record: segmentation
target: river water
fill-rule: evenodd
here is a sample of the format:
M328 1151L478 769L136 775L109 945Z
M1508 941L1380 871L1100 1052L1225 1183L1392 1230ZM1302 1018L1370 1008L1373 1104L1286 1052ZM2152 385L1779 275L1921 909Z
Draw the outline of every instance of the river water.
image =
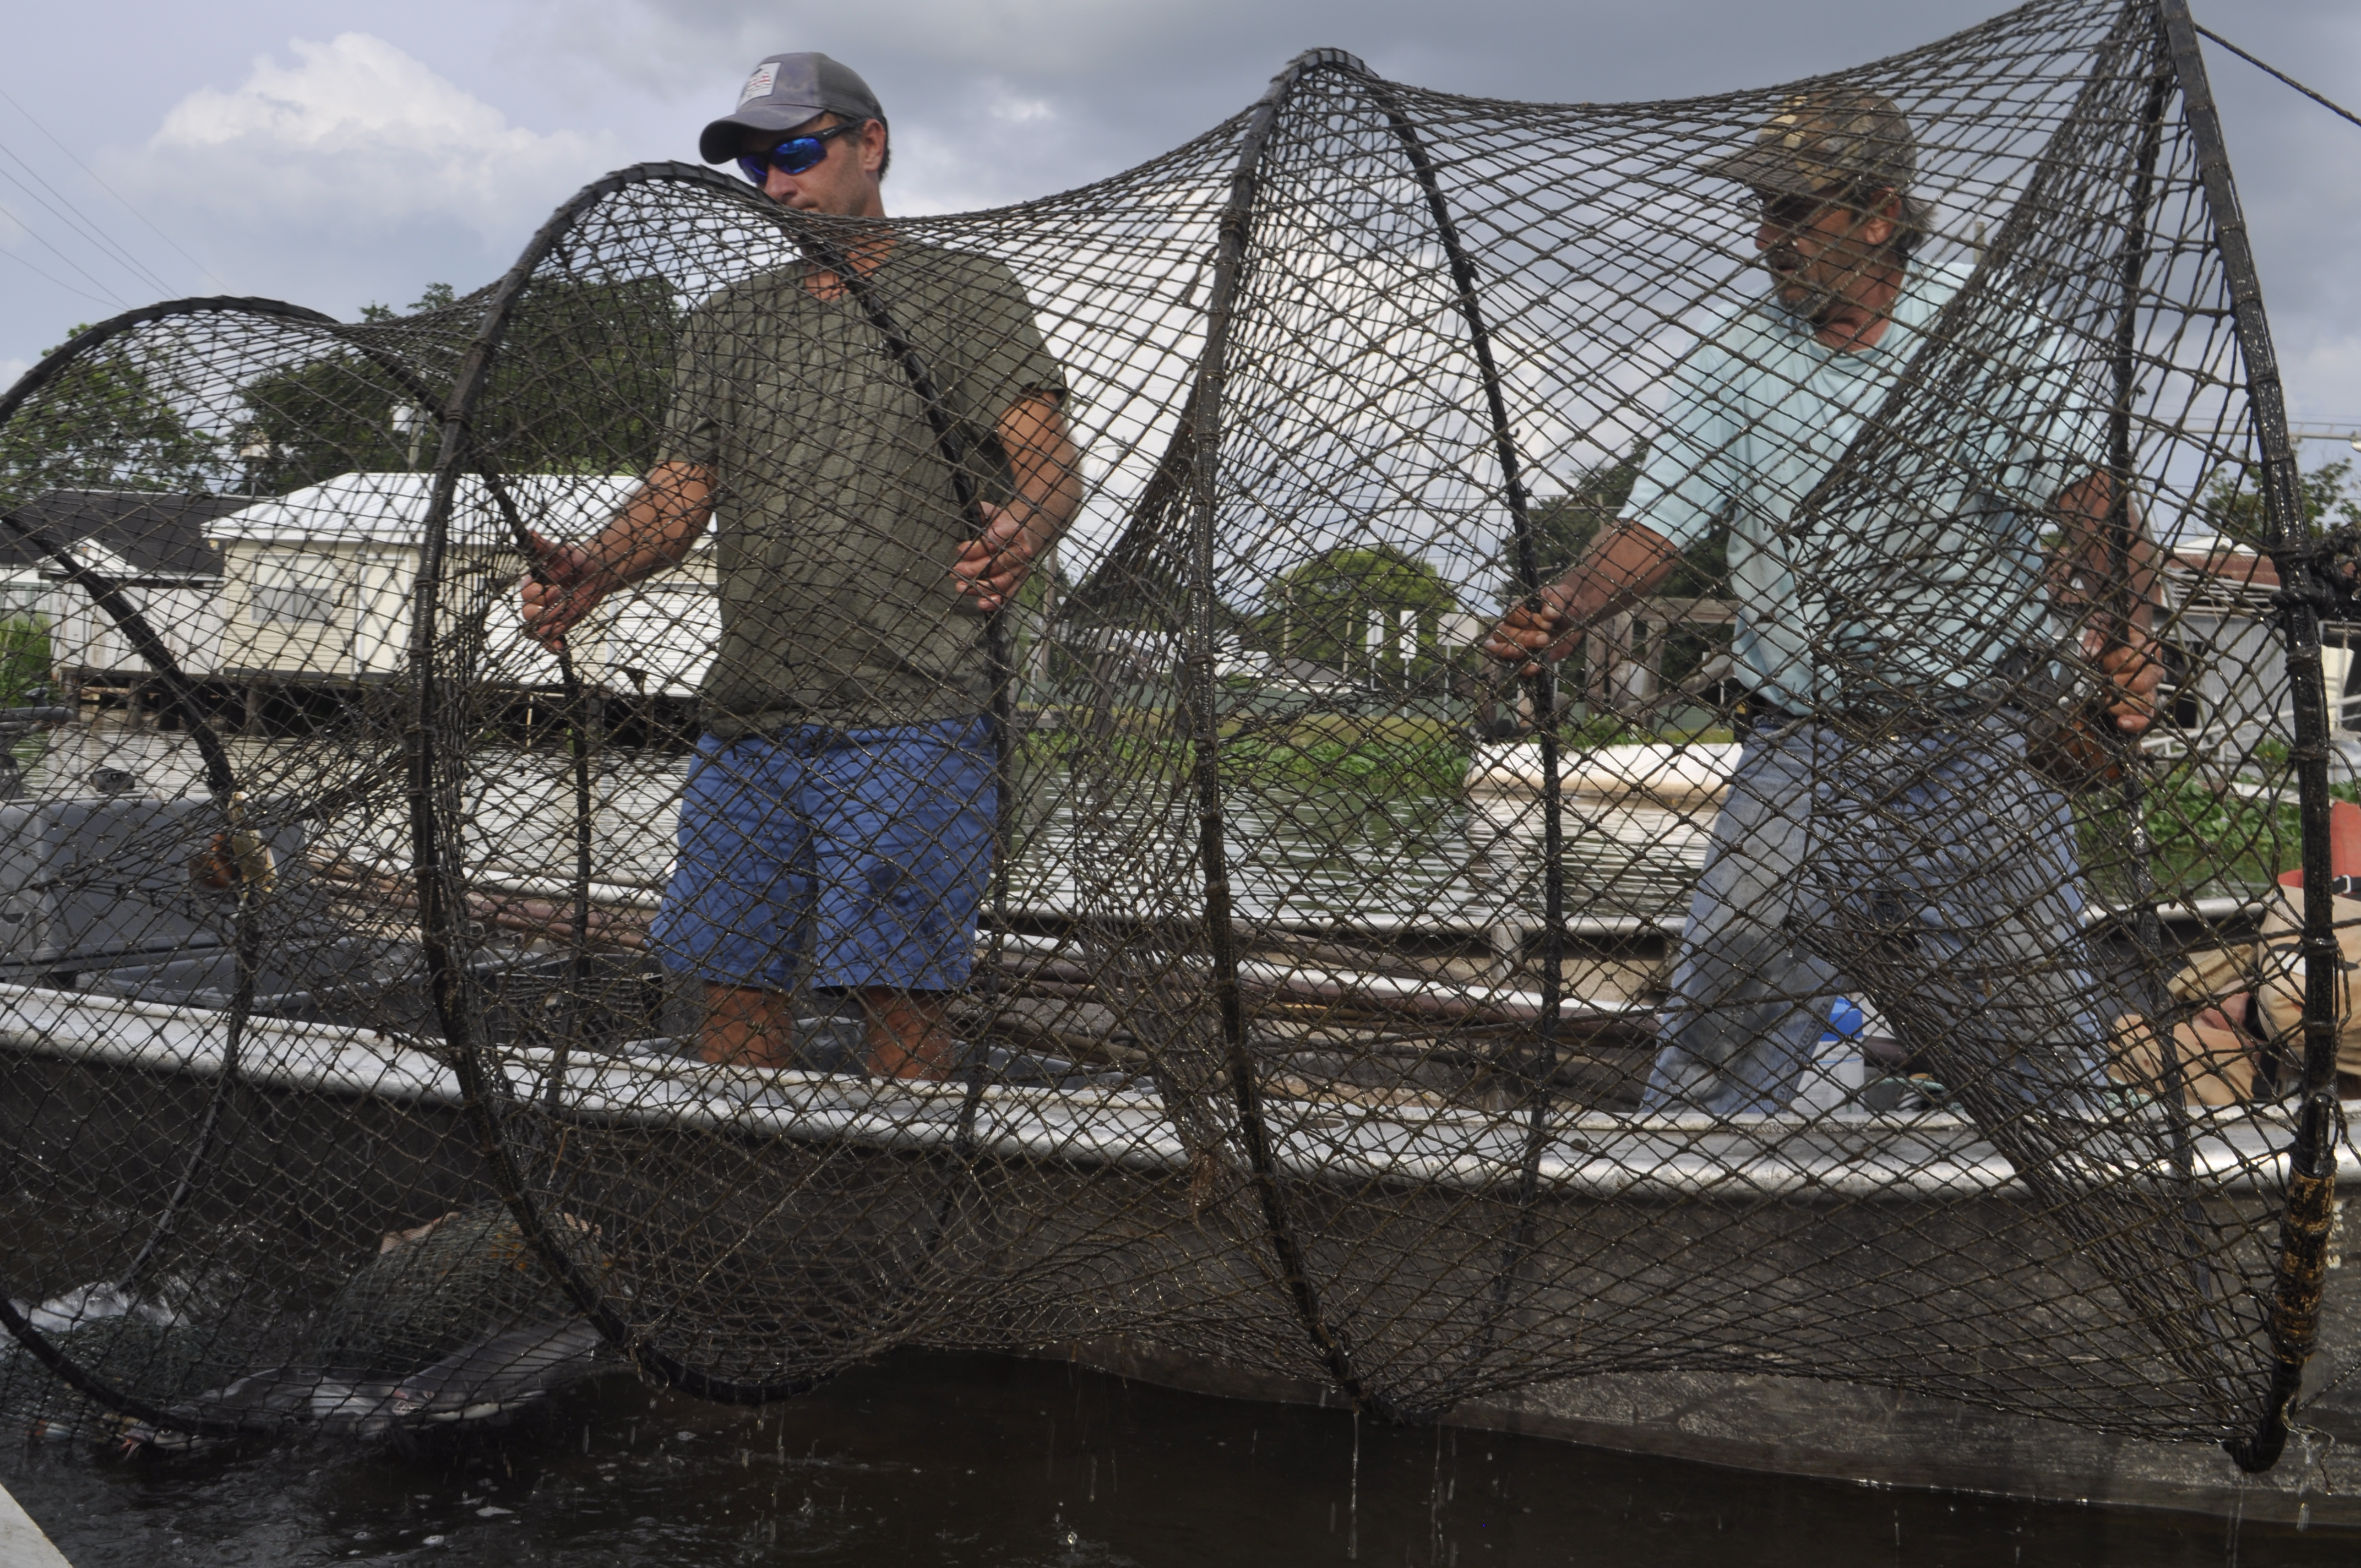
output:
M1282 794L1234 789L1225 801L1233 902L1241 919L1479 932L1508 925L1532 931L1542 920L1542 811L1532 796L1439 795L1309 785ZM1102 793L1084 806L1073 778L1062 772L1034 773L1021 786L1010 897L1016 907L1069 913L1086 897L1077 872L1093 872L1100 896L1195 905L1201 895L1193 799L1136 784ZM1569 914L1579 923L1675 923L1702 850L1711 812L1568 800L1565 809ZM576 866L574 775L562 750L488 747L475 755L467 795L463 853L488 879L567 877ZM257 800L332 787L366 770L386 780L364 808L310 828L316 847L397 872L408 861L410 831L396 755L387 749L365 755L336 736L302 741L225 739L232 767ZM620 750L603 756L592 787L593 881L653 894L667 876L686 758ZM27 793L85 794L94 776L167 796L200 793L200 756L188 736L111 724L61 730L19 746Z
M496 1435L401 1453L313 1443L160 1461L115 1462L79 1449L16 1449L0 1455L0 1476L78 1568L394 1562L683 1568L746 1563L1046 1565L1587 1564L1669 1568L1939 1568L1949 1564L2345 1565L2361 1560L2361 1531L1922 1493L1763 1476L1495 1434L1376 1427L1343 1413L1184 1395L1049 1363L908 1354L845 1376L800 1400L758 1412L707 1406L618 1378L564 1396L538 1418Z

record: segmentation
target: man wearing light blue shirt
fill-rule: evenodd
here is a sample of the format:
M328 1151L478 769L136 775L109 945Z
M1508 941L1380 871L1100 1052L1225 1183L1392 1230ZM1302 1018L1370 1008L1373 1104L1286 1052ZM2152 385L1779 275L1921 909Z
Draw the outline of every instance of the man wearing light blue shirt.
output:
M2105 683L2122 731L2143 729L2161 670L2148 651L2155 555L2109 474L2105 411L2063 342L2032 331L2003 285L1963 292L1964 271L1914 265L1916 144L1905 119L1882 96L1840 89L1792 98L1746 149L1708 170L1751 187L1763 207L1756 240L1773 288L1733 313L1685 357L1625 514L1564 577L1503 620L1487 651L1530 672L1570 651L1593 623L1653 589L1686 549L1725 526L1738 625L1732 652L1753 718L1686 923L1647 1102L1730 1113L1786 1107L1839 994L1869 995L1945 1081L1988 1104L2054 1102L2102 1084L2101 1029L2081 951L2081 878L2066 801L2027 766L2026 710L2062 652L2056 623Z

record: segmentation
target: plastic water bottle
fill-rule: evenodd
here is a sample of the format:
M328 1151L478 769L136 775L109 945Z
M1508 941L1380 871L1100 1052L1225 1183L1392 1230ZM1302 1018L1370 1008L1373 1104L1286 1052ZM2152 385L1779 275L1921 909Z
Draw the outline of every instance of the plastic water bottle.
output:
M1866 1079L1862 1038L1865 1017L1861 1006L1841 995L1832 1002L1828 1021L1800 1080L1790 1108L1803 1113L1819 1113L1836 1110L1849 1102L1856 1103Z

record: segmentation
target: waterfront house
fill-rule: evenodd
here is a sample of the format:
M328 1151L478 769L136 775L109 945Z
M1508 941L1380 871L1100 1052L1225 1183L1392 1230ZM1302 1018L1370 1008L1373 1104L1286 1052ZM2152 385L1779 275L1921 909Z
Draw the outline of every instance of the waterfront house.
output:
M2272 601L2281 584L2275 563L2252 548L2220 540L2173 549L2165 561L2165 598L2175 611L2169 634L2172 663L2165 698L2175 724L2201 746L2245 748L2268 728L2290 733L2285 666L2286 649ZM2343 733L2361 727L2352 668L2361 640L2361 626L2333 622L2323 626L2323 656L2334 729Z
M216 518L255 505L253 497L60 488L38 496L16 510L17 520L70 550L81 564L115 580L184 673L200 677L212 674L220 654L222 558L204 535ZM51 678L62 691L134 685L154 672L86 589L71 583L62 565L12 532L0 541L0 618L36 624L49 638Z
M434 475L412 472L355 472L252 505L217 520L207 532L223 560L221 669L225 675L258 682L368 682L400 675L408 665L412 606L423 555ZM519 576L518 522L552 540L583 539L598 532L638 483L628 476L526 475L503 477L497 494L479 476L467 475L458 479L449 528L443 594L444 625L456 629L480 615L484 630L475 679L509 687L555 687L561 682L557 660L524 637L514 587ZM686 692L701 677L718 627L708 534L687 565L612 598L571 640L582 678L618 691Z

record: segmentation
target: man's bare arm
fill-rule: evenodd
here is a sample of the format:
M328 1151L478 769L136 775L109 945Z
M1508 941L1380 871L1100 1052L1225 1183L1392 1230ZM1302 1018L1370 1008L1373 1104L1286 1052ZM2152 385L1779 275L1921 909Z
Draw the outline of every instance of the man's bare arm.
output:
M984 532L963 546L951 567L962 590L984 611L996 609L1016 593L1038 555L1060 536L1080 508L1083 493L1077 452L1068 434L1060 400L1039 394L1021 400L1004 413L997 424L998 436L1010 460L1016 493L1009 506L983 502Z
M539 577L522 587L522 616L529 633L554 652L573 627L610 591L683 562L710 521L712 483L709 472L700 465L673 462L654 467L620 512L587 545L560 544L532 535Z
M2122 731L2135 734L2149 727L2154 697L2165 671L2156 653L2153 635L2158 612L2161 553L2148 536L2135 498L2125 496L2121 519L2114 517L2114 482L2108 473L2092 473L2060 491L2053 503L2059 525L2059 543L2052 572L2052 604L2080 630L2085 650L2116 690L2110 709Z
M2122 640L2124 612L2128 609L2133 629L2153 631L2162 554L2148 536L2136 499L2127 497L2121 523L2111 517L2114 482L2111 475L2094 472L2060 491L2053 503L2061 528L2058 564L2065 575L2060 607L2084 614L2083 626L2111 641Z
M1563 659L1585 632L1598 620L1649 593L1664 580L1677 563L1680 553L1664 537L1642 524L1625 521L1600 533L1574 567L1540 592L1540 609L1521 604L1511 609L1487 638L1483 650L1494 659L1521 665L1521 674L1537 674L1543 663Z

